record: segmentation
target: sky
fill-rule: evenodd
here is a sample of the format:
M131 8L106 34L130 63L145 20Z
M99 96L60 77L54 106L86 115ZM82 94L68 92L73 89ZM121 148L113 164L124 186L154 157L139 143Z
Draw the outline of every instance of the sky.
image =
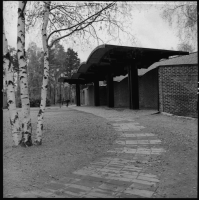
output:
M160 49L177 50L177 47L180 41L176 35L177 33L177 28L169 26L168 22L164 21L160 15L162 11L160 8L164 2L159 3L154 6L150 3L139 2L137 5L129 4L132 8L132 12L133 20L128 22L128 29L135 37L138 42L134 45L139 47ZM18 6L17 2L14 2L4 8L4 14L5 28L6 36L8 41L8 45L16 48L17 40L17 6ZM71 42L61 41L66 51L68 47L73 48L77 52L81 62L86 61L89 55L93 49L97 47L97 43L95 41L90 45L85 45L85 48L82 47L82 45L77 45ZM32 30L30 34L26 34L26 49L31 41L36 42L39 47L42 47L41 36L37 30ZM123 37L121 39L123 45L129 46L129 41ZM117 45L118 43L115 41L111 41L107 44Z

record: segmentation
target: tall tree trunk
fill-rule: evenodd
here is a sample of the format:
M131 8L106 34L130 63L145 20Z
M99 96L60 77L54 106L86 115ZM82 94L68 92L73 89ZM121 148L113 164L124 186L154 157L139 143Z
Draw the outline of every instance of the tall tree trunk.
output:
M54 106L56 103L56 85L54 83Z
M27 69L27 65L25 53L25 8L27 1L19 1L18 14L17 36L17 51L19 67L20 83L21 94L22 112L23 119L22 126L22 137L20 143L20 145L25 147L33 145L32 144L32 137L31 139L32 132L32 128L30 114L30 108L29 93L28 88Z
M50 87L50 103L51 101L51 84L49 85Z
M20 103L21 105L20 92L20 85L19 74L18 72L17 86L17 107Z
M69 98L70 102L72 102L71 99L71 85L69 85Z
M13 141L15 146L18 146L20 141L20 135L21 131L19 121L19 116L17 111L16 108L15 93L13 75L13 66L10 60L10 54L8 50L8 46L7 41L5 34L4 25L3 28L3 67L5 74L4 78L6 82L6 84L7 90L6 88L7 94L7 103L10 117L10 121L12 134Z
M40 109L38 115L37 128L36 133L35 144L37 145L41 145L42 143L42 142L43 122L45 106L46 106L46 100L48 83L49 75L49 51L47 41L47 31L46 31L48 23L50 8L51 1L46 1L44 7L44 15L42 29L42 35L44 54L44 71L42 87L41 92L41 100Z

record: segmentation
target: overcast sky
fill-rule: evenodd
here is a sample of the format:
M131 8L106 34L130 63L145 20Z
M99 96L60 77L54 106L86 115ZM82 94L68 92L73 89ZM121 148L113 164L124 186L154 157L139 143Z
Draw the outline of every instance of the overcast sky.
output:
M162 19L160 15L162 11L160 8L162 6L163 2L157 5L151 6L151 3L146 3L140 2L140 7L139 5L134 5L129 2L130 6L134 6L133 10L132 8L133 20L129 24L129 30L132 30L132 34L136 37L137 41L137 46L148 48L167 49L172 49L177 50L177 45L179 44L179 40L176 34L176 27L170 27L167 22ZM18 3L17 2L9 4L12 6L6 6L4 13L6 36L8 40L8 44L16 48L17 40L17 7ZM78 54L82 63L82 61L86 61L91 51L97 46L97 42L89 47L83 48L75 44L73 45L69 43L63 42L63 46L67 49L68 47L72 47ZM41 35L34 33L38 32L36 30L31 32L31 34L26 34L26 49L31 41L36 42L39 47L42 47L41 39ZM121 44L129 46L129 41L124 39ZM116 41L111 41L109 44L117 45ZM136 6L139 6L138 10Z

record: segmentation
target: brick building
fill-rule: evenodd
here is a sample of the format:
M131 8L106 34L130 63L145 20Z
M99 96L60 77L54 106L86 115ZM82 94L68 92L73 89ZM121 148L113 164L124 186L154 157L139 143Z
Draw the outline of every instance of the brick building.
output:
M198 70L198 62L197 60L198 56L197 52L189 55L181 56L176 57L157 62L152 65L146 69L138 69L139 95L139 103L140 109L156 109L161 112L164 112L182 116L197 117L198 115L197 106ZM129 107L129 98L128 79L128 75L114 78L114 107ZM94 106L94 87L92 84L83 90L85 94L81 97L86 99L80 101L84 104ZM100 105L106 105L106 101L107 97L106 92L106 86L100 86L99 94L100 98Z
M104 44L96 47L89 56L86 62L81 63L77 71L71 78L63 77L59 78L58 82L66 82L76 85L76 105L79 106L82 104L94 106L100 106L104 105L110 107L127 107L134 110L139 109L154 109L163 112L167 112L179 115L197 117L197 53L189 54L189 52L160 49L156 49L136 47L112 45L108 44ZM100 82L105 84L100 86Z

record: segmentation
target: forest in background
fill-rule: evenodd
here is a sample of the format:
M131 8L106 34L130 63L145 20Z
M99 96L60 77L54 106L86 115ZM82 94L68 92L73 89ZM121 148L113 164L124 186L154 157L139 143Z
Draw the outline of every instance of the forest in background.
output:
M58 78L62 76L70 78L77 70L80 64L80 60L77 53L72 48L68 48L66 52L64 48L58 41L50 51L49 61L50 63L49 79L49 83L47 91L47 106L54 105L60 102L60 96L62 101L69 100L73 103L75 100L75 87L66 83L59 83ZM43 65L44 67L43 60L43 52L41 48L37 47L36 43L32 42L29 46L26 53L27 59L28 82L29 86L30 104L31 107L39 107L40 103L41 95L41 91L43 72ZM11 56L11 60L13 64L14 74L15 87L16 105L17 107L21 107L20 91L19 76L19 69L17 57L17 52L15 48L9 46L9 51ZM61 90L61 95L59 94Z

